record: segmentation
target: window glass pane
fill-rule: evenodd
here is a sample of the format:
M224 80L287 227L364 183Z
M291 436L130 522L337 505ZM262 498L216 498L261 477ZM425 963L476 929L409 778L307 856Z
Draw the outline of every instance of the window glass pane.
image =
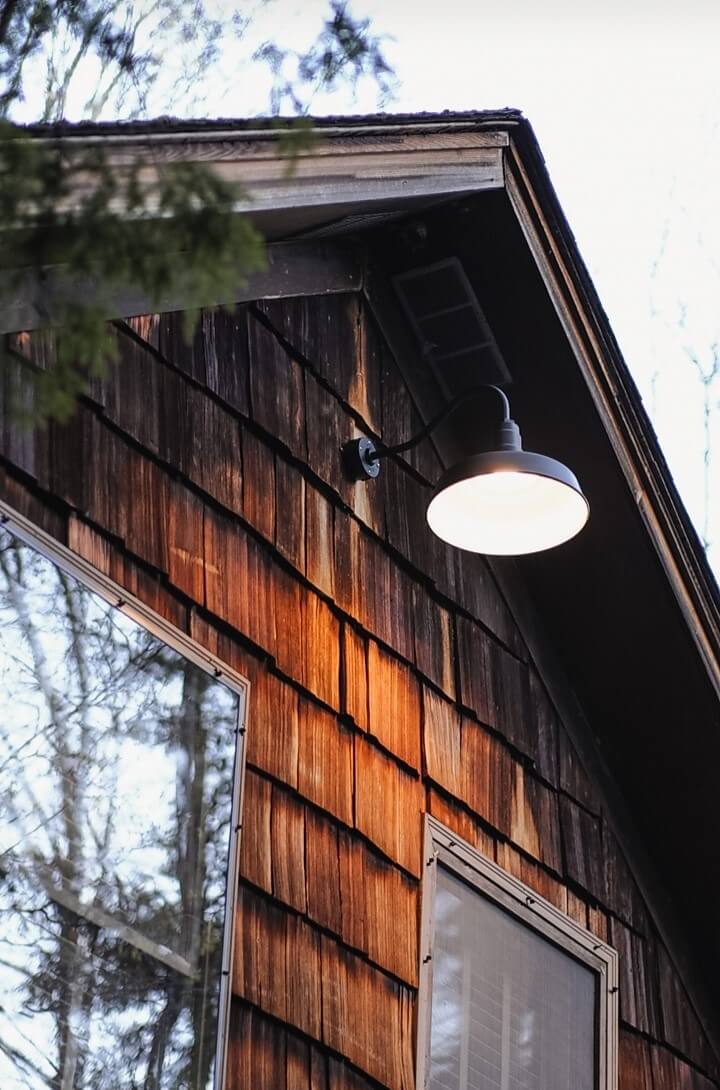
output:
M434 937L430 1090L592 1090L595 1086L595 1012L596 978L594 973L440 866L438 870Z
M3 711L0 721L0 1087L4 1090L126 1090L207 1090L213 1081L238 707L238 696L5 530L0 530L0 682Z

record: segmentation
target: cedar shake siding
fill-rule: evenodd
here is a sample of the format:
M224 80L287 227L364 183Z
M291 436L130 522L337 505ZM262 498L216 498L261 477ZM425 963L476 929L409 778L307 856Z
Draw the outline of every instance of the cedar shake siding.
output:
M486 560L443 546L424 525L427 486L441 471L432 443L388 460L377 482L353 484L344 479L338 449L359 433L401 442L421 426L405 383L362 295L352 293L250 303L231 311L205 311L191 345L183 343L181 314L147 316L108 328L120 347L121 363L83 398L71 423L26 432L4 415L0 485L1 498L251 680L232 990L228 1090L410 1090L414 1088L423 818L427 812L618 951L620 975L620 1087L624 1090L707 1090L718 1085L718 1063L610 828L601 797L575 751ZM42 364L53 343L45 334L16 335L15 351ZM5 404L30 395L20 364L3 375Z

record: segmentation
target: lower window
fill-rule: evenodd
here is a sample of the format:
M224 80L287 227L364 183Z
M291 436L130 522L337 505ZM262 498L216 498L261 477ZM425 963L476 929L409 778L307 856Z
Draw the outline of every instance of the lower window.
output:
M120 591L11 519L0 530L0 679L4 708L0 726L0 1086L5 1090L136 1090L208 1090L222 1078L230 919L241 758L238 749L244 690L241 680L222 676L196 648L139 605L119 600Z
M427 876L424 886L424 953L421 994L419 1086L431 1090L610 1090L615 1087L616 961L614 952L430 818L427 827Z

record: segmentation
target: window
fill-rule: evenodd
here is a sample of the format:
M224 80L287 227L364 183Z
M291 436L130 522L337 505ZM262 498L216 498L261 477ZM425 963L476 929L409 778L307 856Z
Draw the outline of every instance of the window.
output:
M616 955L609 948L430 818L426 821L426 873L423 892L423 952L418 1087L427 1090L615 1090L615 1037L617 1021Z
M228 1010L232 915L242 751L245 684L149 611L20 518L5 514L0 532L0 682L4 705L0 724L0 1086L5 1090L206 1090L221 1085Z

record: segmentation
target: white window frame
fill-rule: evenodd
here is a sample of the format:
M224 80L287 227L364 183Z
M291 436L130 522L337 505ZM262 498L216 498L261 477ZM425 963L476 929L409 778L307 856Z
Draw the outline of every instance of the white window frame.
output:
M422 909L421 925L416 1082L418 1090L427 1090L430 1072L430 1059L435 902L438 864L464 880L469 886L594 971L598 976L597 1001L597 1090L618 1090L618 968L616 951L593 935L517 879L510 875L430 815L426 815L424 835L424 861L421 887Z
M228 864L215 1067L214 1090L224 1090L226 1079L234 940L234 931L239 875L239 862L242 804L245 774L247 709L250 687L249 680L222 661L83 558L58 541L0 499L0 524L24 542L171 648L235 692L238 697L238 717L235 730L236 744L233 775Z

